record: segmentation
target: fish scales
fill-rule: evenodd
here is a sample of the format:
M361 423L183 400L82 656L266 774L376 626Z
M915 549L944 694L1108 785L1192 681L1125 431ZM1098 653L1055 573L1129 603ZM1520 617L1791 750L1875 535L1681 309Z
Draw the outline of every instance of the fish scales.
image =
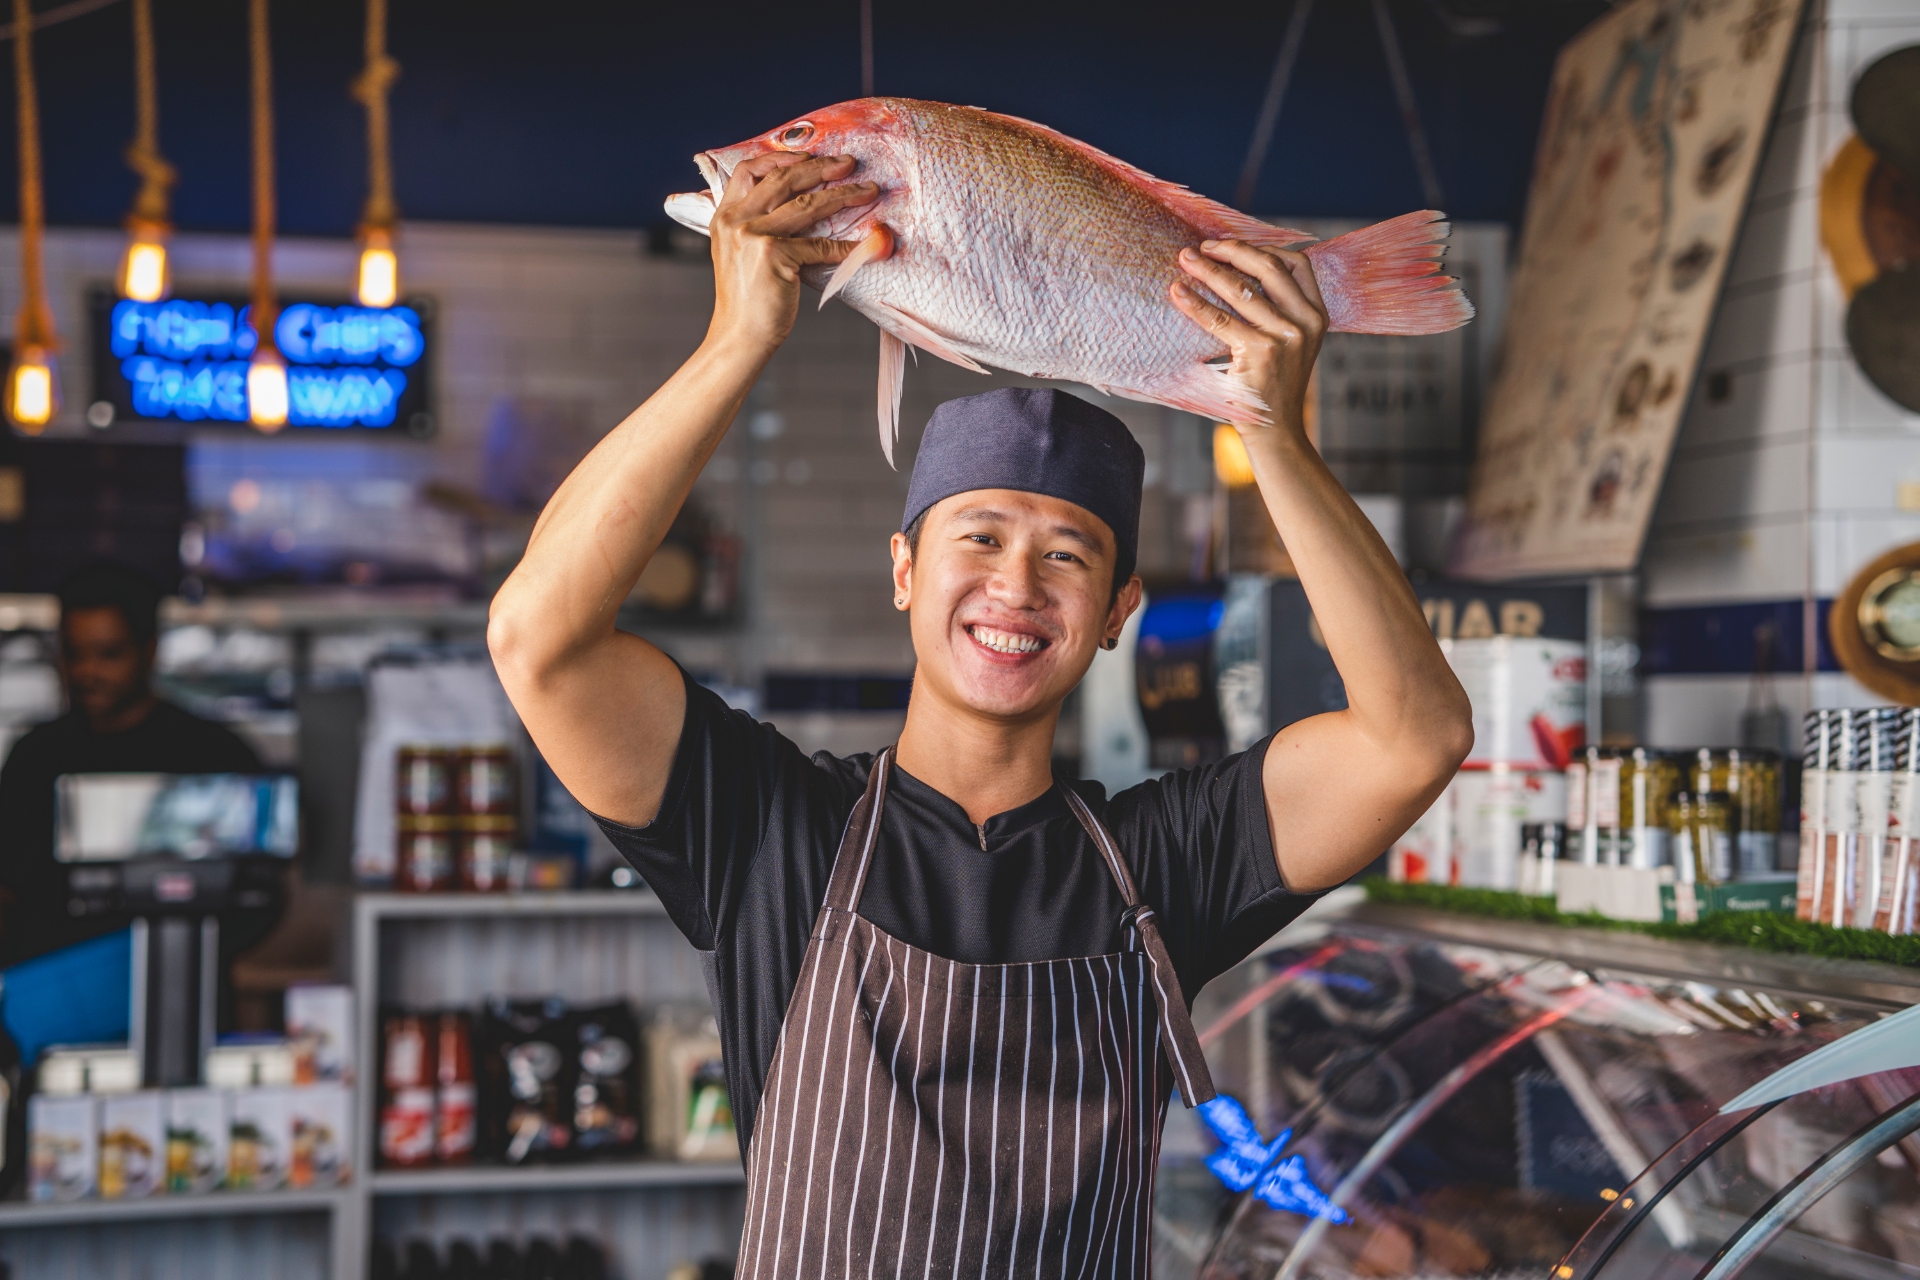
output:
M711 189L669 199L669 214L703 231L733 169L751 156L778 150L853 155L860 164L849 179L877 182L880 198L836 214L809 232L859 243L841 268L808 268L805 279L873 320L883 332L879 406L881 437L890 460L898 411L900 342L971 368L992 366L1031 376L1081 382L1113 394L1243 424L1265 422L1267 406L1224 367L1228 348L1170 304L1168 290L1181 272L1178 253L1207 239L1237 239L1268 248L1306 244L1335 330L1400 334L1441 332L1471 319L1472 307L1438 265L1448 225L1437 212L1414 213L1325 242L1252 219L1037 124L970 107L887 97L842 103L780 126L762 137L695 157Z

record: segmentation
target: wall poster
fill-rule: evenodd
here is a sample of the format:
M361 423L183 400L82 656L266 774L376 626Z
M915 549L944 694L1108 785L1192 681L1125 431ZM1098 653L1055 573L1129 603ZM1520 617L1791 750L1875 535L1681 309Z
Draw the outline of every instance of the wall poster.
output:
M1449 567L1458 576L1495 579L1627 570L1636 563L1708 331L1798 27L1802 0L1628 0L1597 21L1562 50L1545 114L1500 354L1481 427L1464 524Z

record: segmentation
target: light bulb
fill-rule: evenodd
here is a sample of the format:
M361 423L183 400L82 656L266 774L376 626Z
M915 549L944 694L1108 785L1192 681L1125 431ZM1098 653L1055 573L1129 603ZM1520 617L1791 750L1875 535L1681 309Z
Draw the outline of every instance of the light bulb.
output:
M1250 457L1243 439L1233 425L1219 424L1215 427L1213 441L1213 456L1216 475L1223 486L1230 489L1241 488L1254 483L1255 477Z
M58 384L51 357L44 348L30 345L20 349L9 373L5 402L8 419L29 434L36 434L48 424L59 408Z
M137 238L130 241L122 261L118 289L124 297L141 302L157 302L171 291L165 244L158 239Z
M286 423L288 415L288 389L285 363L277 351L267 348L257 351L248 368L247 387L250 423L257 428L270 432L278 429Z
M385 308L393 305L398 294L397 261L390 231L379 227L363 228L360 239L362 247L356 285L356 298L365 307Z

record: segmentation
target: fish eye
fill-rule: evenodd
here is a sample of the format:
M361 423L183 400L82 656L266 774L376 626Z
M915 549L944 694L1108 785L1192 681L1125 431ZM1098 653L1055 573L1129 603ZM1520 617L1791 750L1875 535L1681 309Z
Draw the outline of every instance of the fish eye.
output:
M780 145L787 147L796 147L808 139L815 132L810 122L799 122L787 127L777 135L775 141Z

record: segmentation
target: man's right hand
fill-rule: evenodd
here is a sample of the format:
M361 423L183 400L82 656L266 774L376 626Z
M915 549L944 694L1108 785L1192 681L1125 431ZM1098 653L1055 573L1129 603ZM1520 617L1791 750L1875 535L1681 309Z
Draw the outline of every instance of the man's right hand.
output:
M770 351L786 339L796 319L802 267L841 262L856 248L855 242L801 237L803 232L845 208L872 202L880 192L870 181L825 188L822 184L846 178L857 163L849 156L813 157L799 151L759 155L741 163L731 176L709 226L715 275L715 307L708 341L752 344Z

